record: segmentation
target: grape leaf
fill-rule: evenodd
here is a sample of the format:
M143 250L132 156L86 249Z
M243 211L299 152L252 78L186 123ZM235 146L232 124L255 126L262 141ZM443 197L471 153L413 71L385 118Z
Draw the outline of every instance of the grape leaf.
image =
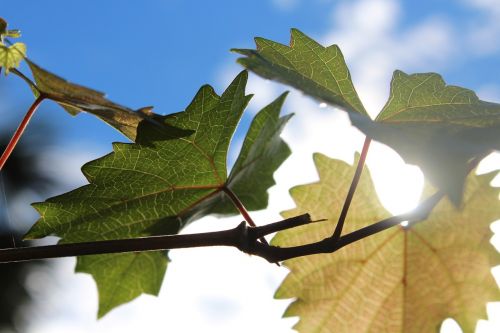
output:
M36 83L36 90L42 93L48 98L54 100L72 115L76 115L82 111L87 112L96 116L118 130L134 142L136 139L138 125L143 122L149 122L155 124L156 130L160 131L167 130L173 130L166 124L162 124L154 119L159 116L149 112L143 112L135 111L129 108L115 103L105 98L104 93L79 85L70 82L42 68L27 58L26 60L31 70ZM145 109L150 111L150 107Z
M287 94L285 93L263 109L254 117L244 141L239 155L226 182L226 186L233 191L244 204L247 209L253 211L267 208L268 196L267 189L275 184L273 173L286 159L292 152L279 135L288 121L293 115L278 117ZM205 215L207 211L217 215L233 215L238 212L227 196L220 192L196 207L195 211L186 212L185 219L192 219L191 214L195 213Z
M8 24L4 19L0 17L0 73L3 67L6 75L8 75L10 69L19 67L21 61L26 58L27 48L24 43L16 43L7 47L4 43L6 37L16 38L20 37L20 30L8 30Z
M354 124L369 136L392 147L404 158L406 162L419 165L429 180L444 191L456 205L460 203L463 191L463 186L467 171L467 162L476 157L486 155L489 151L500 149L500 105L479 100L473 91L456 86L446 85L440 75L433 73L414 74L410 75L396 70L391 83L391 90L389 99L375 122L352 114L351 119Z
M272 79L286 83L313 97L348 111L352 123L370 137L386 144L394 149L408 162L419 166L430 181L445 192L457 206L461 201L468 160L500 148L500 105L482 101L470 90L454 86L446 86L440 75L429 73L408 75L400 71L395 71L391 86L391 92L389 100L375 121L371 120L363 109L352 84L348 70L338 46L334 45L325 48L299 31L292 28L291 47L260 38L256 38L257 50L234 50L246 56L237 60L243 66L266 78ZM330 89L331 97L325 90L325 86Z
M214 197L221 196L223 187L230 187L250 209L264 208L267 204L267 189L275 183L272 176L275 170L290 154L289 147L278 137L289 116L279 118L279 114L285 95L281 96L257 114L251 125L241 152L229 177L227 177L227 153L231 137L251 96L245 96L244 92L248 73L240 73L220 97L207 85L201 88L185 111L161 117L162 122L181 130L196 130L189 137L180 137L175 133L150 131L152 124L146 123L138 127L137 143L131 144L115 143L112 153L85 165L82 169L90 184L65 194L34 205L41 217L28 233L27 238L36 238L51 235L62 237L62 242L74 242L137 237L155 234L174 234L191 221L207 214L236 214L235 210L227 199L221 202L212 201ZM92 273L99 289L100 301L99 316L103 316L114 307L128 301L143 292L157 293L168 258L163 254L122 254L85 257L78 257L77 270ZM153 270L152 280L147 279Z
M283 82L303 91L308 94L332 105L341 107L346 110L365 115L367 114L354 88L347 65L341 52L337 45L332 45L326 48L296 29L291 29L290 47L262 38L255 38L257 50L245 49L234 49L231 50L247 57L241 58L237 61L248 69L263 77Z
M490 187L490 182L497 172L478 176L470 175L467 179L463 209L459 210L447 200L442 200L425 220L408 228L398 226L356 242L332 254L323 254L289 260L284 263L291 271L277 291L276 298L296 298L285 312L285 316L299 316L300 320L295 328L300 332L437 332L442 321L448 317L454 318L465 332L473 332L477 320L486 316L486 302L500 300L500 293L489 268L500 263L500 255L488 241L492 235L489 224L500 217L499 189ZM295 187L290 191L298 207L282 214L287 217L309 212L313 219L328 218L329 223L315 224L278 233L271 243L281 246L304 244L320 240L331 235L355 169L346 163L317 154L314 157L320 180L316 183ZM389 216L378 200L369 173L364 171L344 227L344 233L352 232Z
M99 301L98 318L102 317L118 305L131 301L139 296L143 293L153 295L158 295L166 270L168 261L167 254L160 252L139 252L130 254L119 254L88 256L78 257L75 271L85 273L91 274L95 280L99 293Z
M6 76L12 68L17 68L22 60L25 59L27 50L26 49L26 45L23 43L15 43L12 45L7 47L2 43L0 43L0 69L3 68Z

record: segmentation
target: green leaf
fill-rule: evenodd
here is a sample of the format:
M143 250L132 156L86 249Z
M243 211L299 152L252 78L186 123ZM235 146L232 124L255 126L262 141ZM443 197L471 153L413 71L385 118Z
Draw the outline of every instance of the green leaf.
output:
M34 205L41 217L28 233L27 238L36 238L51 235L62 237L62 242L75 242L136 237L157 234L175 234L187 223L208 214L236 214L229 200L215 201L216 197L223 198L222 187L231 187L251 209L264 208L267 204L267 189L274 184L272 174L290 153L288 148L278 135L289 116L279 118L279 112L285 96L279 98L257 114L250 128L240 156L228 179L226 161L229 144L243 111L251 97L244 94L248 72L241 72L219 98L211 86L203 86L184 112L157 118L161 122L182 130L196 130L185 138L171 133L151 131L151 125L146 123L138 128L137 144L115 143L112 153L85 165L82 169L90 184L65 194ZM149 292L155 288L138 287L134 281L148 278L149 271L136 268L150 265L160 271L159 267L166 267L166 256L155 257L154 261L149 257L137 258L132 268L124 263L131 262L133 254L123 254L116 266L111 256L78 258L78 270L93 273L99 287L101 316L114 307L127 301L145 291ZM121 277L114 279L103 277L99 270L109 272L108 276ZM258 177L263 179L246 179L238 175ZM245 195L241 191L247 191L254 195ZM158 286L156 279L151 285ZM129 274L130 268L135 273Z
M286 143L281 139L280 134L288 121L293 115L280 117L280 112L287 94L285 93L263 109L254 117L244 141L239 155L226 182L225 186L232 190L244 204L247 209L253 211L267 208L268 198L267 189L275 185L273 174L291 153ZM239 213L226 195L221 192L196 207L196 209L186 214L203 214L233 215Z
M407 162L420 166L428 179L447 194L455 204L459 204L462 196L464 180L467 173L467 162L478 156L483 156L492 150L500 150L500 105L479 100L473 91L455 86L447 86L439 74L429 73L407 75L400 71L396 71L392 79L390 97L375 122L355 115L351 115L351 122L370 137L388 145L397 151Z
M153 295L158 295L166 271L168 259L165 253L159 252L139 252L141 253L123 254L101 255L82 257L77 258L76 272L88 273L92 275L99 291L99 303L98 318L102 317L118 305L124 303L131 301L139 296L143 293Z
M0 68L4 69L6 75L9 73L10 69L19 67L20 63L26 56L26 45L22 43L15 43L8 47L0 43Z
M290 85L311 96L348 111L352 123L371 138L387 144L394 149L409 163L418 165L430 181L445 192L456 205L460 205L468 161L474 158L483 156L492 150L500 150L500 105L482 101L470 90L454 86L446 86L440 75L429 73L408 75L400 71L395 71L391 86L391 92L389 100L375 122L368 117L353 87L348 69L337 45L324 47L297 30L293 29L290 47L271 41L256 37L257 50L236 49L235 51L246 56L237 60L245 67L266 78L273 79Z
M233 51L246 56L237 61L248 69L265 78L279 81L297 88L307 94L332 105L340 107L348 111L367 115L366 111L359 98L352 83L350 74L338 45L332 45L326 48L296 29L292 29L290 47L262 38L255 38L257 50L243 49L233 49Z
M82 111L87 112L96 116L118 130L134 142L136 140L139 124L146 122L154 123L158 131L172 131L172 128L155 120L159 116L152 113L138 112L110 101L104 97L104 93L79 85L70 82L40 67L33 62L27 59L27 62L33 74L36 84L36 90L45 95L46 97L55 101L65 109L70 115L75 115Z
M291 114L280 118L280 112L286 97L287 93L284 93L255 116L244 141L238 158L227 181L227 186L234 191L250 210L259 210L267 207L268 197L266 190L274 185L273 173L288 157L291 153L290 149L281 138L280 135L286 124L293 115Z
M276 293L276 298L291 298L295 299L285 312L285 316L299 316L300 320L295 327L299 332L403 332L407 333L437 332L442 321L449 317L454 318L465 332L473 332L478 319L486 317L486 302L500 300L500 292L490 271L491 267L500 264L500 255L489 242L492 235L489 224L500 217L499 190L488 185L498 172L479 176L473 175L468 177L463 209L459 210L445 199L440 202L426 220L406 228L398 226L356 242L331 254L316 255L293 259L285 262L290 272ZM285 218L309 212L313 219L327 218L329 222L314 224L281 232L273 239L272 244L282 246L303 245L331 236L355 170L354 166L316 154L315 161L320 180L316 183L295 187L290 191L297 207L282 214ZM360 229L389 216L378 200L369 173L363 172L344 229L344 234Z

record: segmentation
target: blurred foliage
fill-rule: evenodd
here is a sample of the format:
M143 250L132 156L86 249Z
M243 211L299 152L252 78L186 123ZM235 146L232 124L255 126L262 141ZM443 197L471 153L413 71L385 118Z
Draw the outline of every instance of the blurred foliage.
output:
M45 131L42 139L35 134L26 136L17 147L1 172L0 197L0 248L7 248L15 246L26 246L30 244L21 241L22 231L16 229L13 225L25 225L33 221L23 221L9 220L9 204L15 198L20 196L27 191L33 191L41 195L54 185L54 181L42 175L37 167L41 152L48 141L45 135L51 131ZM21 332L24 318L19 310L30 303L31 298L25 284L26 279L30 272L44 262L29 262L23 263L0 264L0 332ZM9 140L8 133L3 133L0 137L0 153L3 151ZM36 147L35 150L29 147Z

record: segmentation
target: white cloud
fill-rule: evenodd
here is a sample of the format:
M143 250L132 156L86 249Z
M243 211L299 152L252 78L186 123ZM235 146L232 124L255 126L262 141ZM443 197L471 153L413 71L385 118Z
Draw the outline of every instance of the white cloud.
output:
M74 259L61 259L56 261L54 269L41 269L29 277L28 284L35 295L35 300L42 305L33 315L35 324L28 328L29 332L37 333L90 332L114 332L118 330L123 333L142 332L177 332L181 333L198 332L237 332L248 333L263 330L273 332L288 332L296 319L279 320L288 302L284 301L272 301L273 294L286 272L285 268L269 264L261 259L243 254L234 249L220 247L177 250L171 252L172 261L168 269L159 297L143 296L131 303L116 309L100 320L96 322L97 293L91 277L86 274L73 274ZM188 227L183 233L234 227L241 218L219 220L212 218L207 218ZM265 214L256 214L256 219L262 222L269 221Z
M286 11L292 10L296 8L300 1L301 0L272 0L272 4L277 8L281 10Z
M453 44L455 34L450 23L440 17L430 17L410 28L404 29L400 28L402 14L399 2L394 0L363 0L342 3L340 10L334 9L332 17L333 27L321 40L325 45L338 44L344 55L351 71L356 88L367 109L372 116L376 115L384 104L389 93L389 84L393 70L398 69L411 72L420 71L437 71L448 65L450 56L457 49Z
M479 13L479 15L470 15L473 17L469 23L468 31L466 32L467 44L469 52L481 56L490 55L500 51L500 2L496 0L462 0L463 3Z
M476 91L477 94L480 99L492 102L500 103L500 85L494 84L487 84L480 87Z
M249 107L250 112L255 113L275 99L282 91L288 90L281 85L269 80L264 80L254 75L250 74L246 88L246 94L253 94ZM228 60L228 64L224 66L218 71L217 82L217 92L221 93L231 82L242 69L241 67Z

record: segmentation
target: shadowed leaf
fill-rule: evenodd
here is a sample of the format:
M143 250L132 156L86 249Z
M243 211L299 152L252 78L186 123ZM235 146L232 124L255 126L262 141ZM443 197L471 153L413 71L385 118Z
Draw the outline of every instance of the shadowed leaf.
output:
M87 112L96 116L118 130L134 142L137 137L137 129L139 125L144 122L148 122L154 124L158 131L172 131L171 127L156 121L154 118L159 116L153 113L139 112L115 103L105 98L105 94L101 92L76 84L70 82L40 67L30 60L26 59L35 79L37 89L49 98L55 101L65 109L70 115L75 115L82 111Z

